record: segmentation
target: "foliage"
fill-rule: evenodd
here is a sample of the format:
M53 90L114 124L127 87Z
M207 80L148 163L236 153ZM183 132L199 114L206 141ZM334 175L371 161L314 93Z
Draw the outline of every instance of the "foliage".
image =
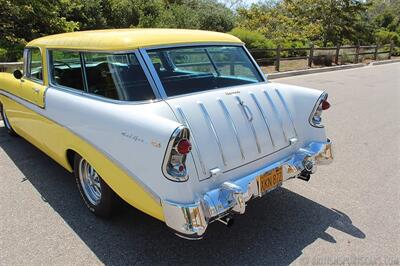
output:
M252 31L242 28L234 28L233 30L229 32L231 34L237 37L243 41L249 49L250 48L272 48L276 46L275 43L270 40L266 40L268 39L262 34L256 31Z
M234 26L235 19L233 11L216 0L0 0L0 48L7 50L5 57L7 61L15 61L21 57L23 47L31 40L46 35L77 30L86 30L106 28L126 28L133 27L186 28L211 30L225 32L230 31Z
M13 61L20 59L23 47L31 40L45 35L78 30L87 30L107 28L128 28L132 27L185 28L229 32L243 40L249 48L271 48L279 45L284 48L307 47L312 42L317 46L327 46L339 44L360 44L365 45L377 43L384 44L392 41L400 47L400 0L263 0L256 4L246 5L244 0L0 0L0 48L2 60ZM282 52L282 56L304 56L306 51L296 52L291 50ZM268 56L273 56L273 52L268 52Z

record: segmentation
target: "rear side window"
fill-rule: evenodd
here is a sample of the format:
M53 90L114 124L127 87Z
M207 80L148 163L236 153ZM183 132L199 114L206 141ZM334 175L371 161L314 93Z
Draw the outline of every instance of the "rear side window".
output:
M84 53L85 69L87 81L87 91L90 93L111 99L126 101L139 101L156 99L152 89L142 68L137 59L135 54L131 53L127 54L88 53L87 53Z
M61 51L56 50L50 51L51 69L51 77L54 84L63 86L79 90L84 90L83 78L82 73L82 67L79 52L67 51Z
M26 77L33 80L41 82L43 81L43 77L42 58L41 52L39 48L28 48L27 51L27 62Z

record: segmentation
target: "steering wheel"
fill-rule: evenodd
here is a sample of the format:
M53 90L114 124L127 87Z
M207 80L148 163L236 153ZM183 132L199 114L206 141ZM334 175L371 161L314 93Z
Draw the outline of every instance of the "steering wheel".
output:
M59 65L64 65L71 69L73 68L67 63L62 61L60 61L54 60L53 63L55 63Z

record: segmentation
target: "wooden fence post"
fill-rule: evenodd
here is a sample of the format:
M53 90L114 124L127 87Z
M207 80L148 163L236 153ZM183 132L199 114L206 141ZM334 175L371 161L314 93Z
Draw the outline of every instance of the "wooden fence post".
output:
M337 66L339 62L340 48L340 44L337 44L336 49L335 59L335 63Z
M393 39L390 44L390 47L388 59L391 59L392 53L393 55L394 44Z
M308 60L308 67L310 67L311 69L313 61L314 48L314 44L312 43L311 42L310 49Z
M377 43L375 46L374 56L374 60L377 61L378 57L378 52L379 46Z
M280 61L281 53L280 55L281 50L281 46L279 44L276 49L276 58L275 65L275 69L278 73L280 70Z
M355 63L358 63L359 61L359 56L360 46L359 43L356 47L355 60L354 58Z

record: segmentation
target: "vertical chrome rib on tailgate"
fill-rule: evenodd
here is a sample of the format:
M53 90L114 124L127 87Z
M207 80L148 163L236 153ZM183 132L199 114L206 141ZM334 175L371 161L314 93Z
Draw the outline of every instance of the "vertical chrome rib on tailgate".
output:
M229 90L219 90L173 98L167 100L181 122L190 129L194 148L193 157L198 168L199 179L204 180L211 176L211 170L218 168L225 172L261 158L289 146L292 139L298 137L293 118L288 105L287 101L279 90L268 88L264 86L244 86L234 93Z

